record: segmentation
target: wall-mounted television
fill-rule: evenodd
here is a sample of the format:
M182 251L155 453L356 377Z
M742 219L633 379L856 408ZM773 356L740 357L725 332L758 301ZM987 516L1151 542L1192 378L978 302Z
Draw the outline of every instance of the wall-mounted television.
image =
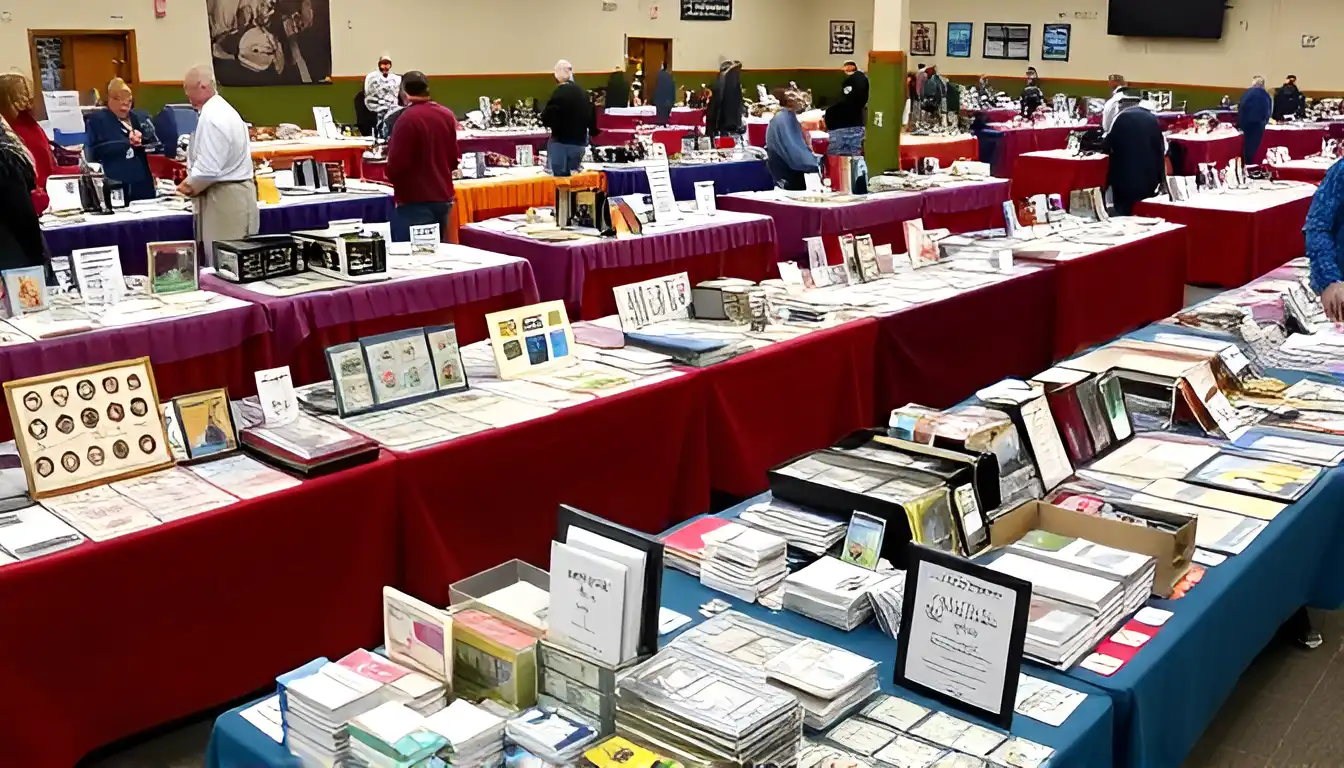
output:
M1175 38L1220 39L1223 33L1226 0L1109 0L1108 15L1108 35L1120 36Z

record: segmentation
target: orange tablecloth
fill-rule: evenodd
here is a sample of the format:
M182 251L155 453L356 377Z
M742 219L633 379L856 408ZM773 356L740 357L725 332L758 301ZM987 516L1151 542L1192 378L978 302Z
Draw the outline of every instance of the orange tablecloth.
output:
M289 168L295 158L311 156L319 162L342 162L348 178L362 178L363 153L369 148L365 144L357 142L313 141L267 141L265 142L252 142L250 146L253 160L266 160L276 169Z
M914 169L922 157L937 157L941 167L946 168L959 159L977 160L979 148L977 139L969 134L953 136L928 136L903 134L900 139L900 150L901 168L906 169Z
M459 180L454 182L455 200L449 222L449 242L458 242L458 231L461 225L524 211L529 207L554 205L558 178L544 173L531 177L505 177L489 179ZM569 186L582 189L595 188L606 190L605 175L594 171L577 174L565 180Z

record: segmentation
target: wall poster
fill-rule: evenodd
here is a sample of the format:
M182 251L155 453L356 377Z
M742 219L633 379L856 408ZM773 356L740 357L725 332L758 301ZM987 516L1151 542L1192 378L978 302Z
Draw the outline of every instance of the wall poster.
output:
M206 0L212 64L218 84L224 86L298 85L330 82L332 71L330 16L330 0Z
M968 22L951 22L947 24L946 56L956 58L969 58L971 54L973 24Z

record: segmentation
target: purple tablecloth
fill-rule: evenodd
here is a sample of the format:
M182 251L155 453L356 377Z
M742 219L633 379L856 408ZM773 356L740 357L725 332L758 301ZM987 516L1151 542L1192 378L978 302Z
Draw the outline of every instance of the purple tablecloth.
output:
M544 151L551 135L546 130L530 133L462 137L458 139L459 152L492 152L503 155L511 159L515 157L516 152L515 147L519 145L531 145L535 153Z
M528 262L511 260L501 264L410 279L401 279L286 297L262 296L246 288L207 274L201 276L202 288L254 302L263 308L272 330L271 353L277 365L286 364L308 336L318 330L342 324L361 322L383 317L415 314L445 309L494 296L521 291L529 304L537 302L537 286Z
M656 264L753 245L775 242L776 236L775 223L769 217L737 216L724 211L712 222L677 230L623 239L593 238L567 242L547 242L496 229L488 222L463 225L459 234L461 245L523 258L531 264L542 301L563 299L574 309L581 305L586 272L591 270Z
M871 229L917 218L922 215L922 193L914 192L874 194L861 201L821 205L762 198L749 193L718 196L719 209L764 215L774 219L781 259L806 260L808 253L803 238L821 235L838 235L850 232L863 233Z
M168 216L158 216L98 223L96 216L91 223L74 225L44 230L48 251L52 256L68 256L73 250L114 245L119 248L124 274L143 274L147 272L147 242L194 240L193 216L187 212ZM385 222L390 220L393 209L393 197L379 194L327 201L319 198L311 202L295 203L278 206L262 206L260 213L260 233L265 234L283 234L298 230L323 228L332 220L360 218L367 222Z
M994 178L983 181L927 190L923 192L923 215L934 214L952 214L991 208L999 208L1003 202L1010 198L1010 180Z
M716 196L748 191L761 191L773 189L775 185L764 160L743 160L702 164L681 165L676 163L670 167L672 186L676 200L695 200L695 182L713 181ZM603 169L607 182L607 194L612 197L636 194L648 195L650 191L646 170L642 165L625 168L608 166Z
M103 329L0 348L0 382L145 356L156 366L220 353L242 345L248 338L269 332L266 312L256 303L205 314L172 318L153 322Z

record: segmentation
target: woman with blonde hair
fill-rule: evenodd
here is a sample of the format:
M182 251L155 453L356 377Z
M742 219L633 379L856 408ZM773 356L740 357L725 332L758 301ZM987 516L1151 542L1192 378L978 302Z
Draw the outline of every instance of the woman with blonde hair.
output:
M154 182L148 163L147 150L157 149L158 141L148 114L132 109L133 92L120 77L109 82L106 108L94 112L86 118L86 154L91 161L101 164L105 175L120 182L125 186L127 200L153 199L156 195Z
M0 74L0 117L7 122L23 148L27 149L35 175L35 187L32 197L32 203L39 216L48 206L49 201L46 192L47 178L57 171L55 158L45 133L32 113L32 92L27 77L16 73Z

